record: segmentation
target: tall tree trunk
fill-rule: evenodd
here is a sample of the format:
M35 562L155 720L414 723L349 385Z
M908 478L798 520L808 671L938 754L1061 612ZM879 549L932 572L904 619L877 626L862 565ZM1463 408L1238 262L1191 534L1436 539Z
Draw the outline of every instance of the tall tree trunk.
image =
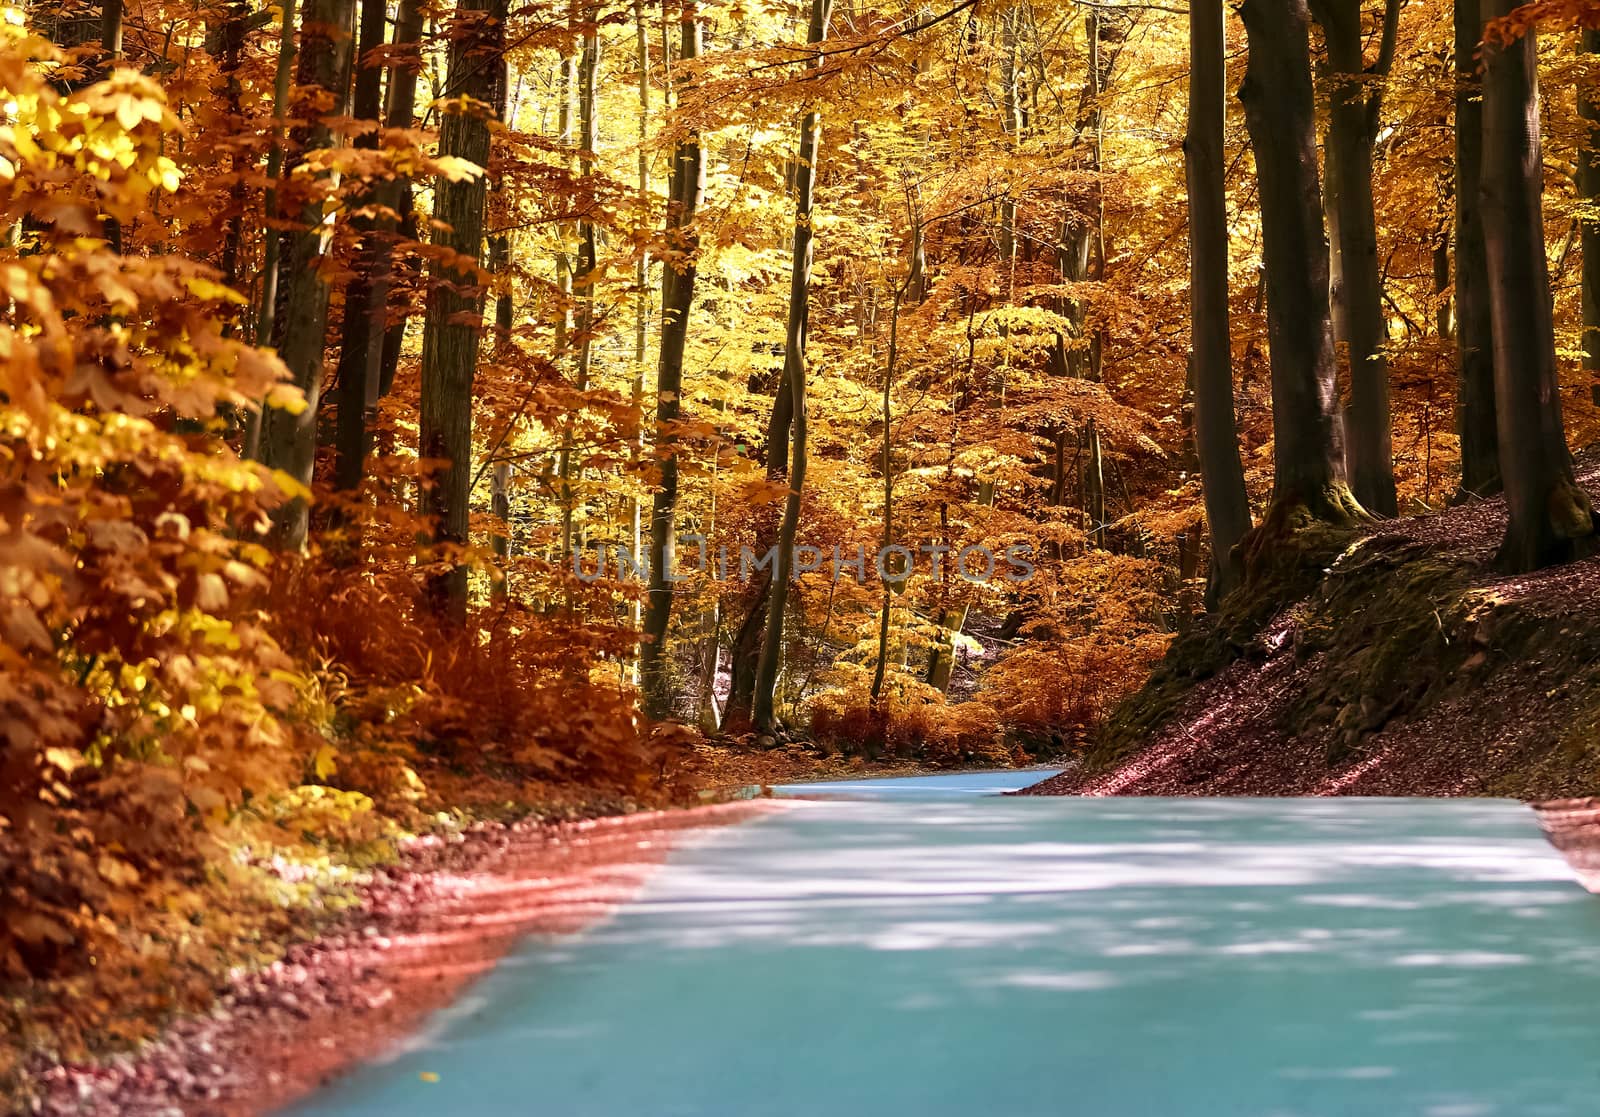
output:
M103 55L100 61L100 67L103 74L109 76L122 56L123 48L124 7L123 0L104 0L102 5L100 35ZM117 217L106 215L102 222L109 248L115 254L123 253L123 238L121 222Z
M1229 311L1228 240L1224 151L1225 97L1225 21L1223 0L1190 0L1191 53L1188 128L1184 144L1189 211L1195 445L1200 468L1211 548L1208 600L1217 601L1238 583L1241 573L1235 550L1252 525L1236 433Z
M1245 0L1239 10L1248 34L1250 59L1240 92L1257 164L1266 276L1268 328L1273 397L1275 480L1271 521L1285 520L1302 508L1313 517L1342 524L1362 514L1344 477L1341 421L1338 413L1328 275L1328 247L1323 230L1306 0Z
M638 72L638 130L637 183L641 222L649 226L651 199L650 155L648 146L651 106L649 30L643 0L633 0ZM635 461L642 460L644 448L642 419L650 305L649 279L651 263L648 248L641 248L636 266L634 367L630 387L630 397L636 412L640 415L640 430L633 447ZM636 494L629 497L631 552L637 562L643 547L643 503ZM642 624L642 603L635 599L631 607L633 627L638 630ZM638 682L638 662L633 660L633 682Z
M721 728L724 733L737 733L747 730L753 721L754 694L761 650L764 645L765 622L768 615L768 600L771 590L771 579L768 573L759 578L751 605L729 648L730 662L730 693L724 708Z
M576 268L565 273L566 292L576 302L576 315L569 309L563 309L563 321L571 320L576 351L573 383L579 392L588 390L591 369L595 271L597 266L597 229L592 218L585 216L578 223L578 250ZM592 181L595 151L598 145L598 77L600 42L595 22L599 12L592 8L584 14L587 25L582 41L582 48L576 76L578 109L580 176ZM571 554L574 543L574 518L577 510L571 445L574 435L573 416L569 415L559 459L561 493L563 557ZM585 191L585 197L593 197L592 191Z
M469 514L472 467L472 399L481 330L482 303L477 274L485 222L487 182L481 176L462 181L436 177L434 217L446 226L435 242L448 253L432 265L423 336L418 457L444 463L424 494L423 509L435 519L434 541L463 547L469 542ZM439 152L487 168L490 156L490 128L487 114L504 39L504 26L497 0L459 0L450 40L448 75L449 95L459 102L441 116ZM434 612L457 623L466 622L468 569L459 564L429 580L428 597Z
M691 132L676 145L671 173L663 273L661 345L657 378L657 420L656 445L662 478L652 504L648 597L642 632L641 679L647 715L660 720L670 715L674 703L665 644L671 616L676 520L679 486L676 425L680 419L684 354L697 274L698 236L695 225L706 185L703 152L698 132ZM693 0L687 0L680 24L680 58L690 62L700 56L702 29Z
M311 201L298 214L298 227L281 235L283 247L279 258L278 305L274 317L273 344L307 403L299 414L276 408L263 412L260 460L269 467L279 469L307 488L312 484L330 291L321 271L322 258L333 231L321 201ZM332 146L334 135L326 120L347 115L352 55L350 28L355 0L310 0L304 11L296 76L298 86L317 88L333 100L320 116L302 122L292 143L296 153ZM273 511L274 541L286 550L299 550L307 542L308 502L298 497Z
M510 241L506 206L502 203L497 214L491 205L488 219L501 223L498 231L486 237L489 259L489 270L496 288L493 342L493 351L501 357L510 349L514 313L510 269ZM512 556L512 523L511 464L504 461L495 461L491 470L491 507L494 523L490 540L497 567L492 589L493 597L502 601L509 597L509 561ZM503 124L511 126L514 111L510 99L510 70L503 50L495 68L494 116ZM504 182L494 184L495 193L503 195Z
M491 510L494 520L494 527L491 537L491 548L499 568L493 589L494 596L498 599L505 599L509 594L509 576L507 570L511 553L511 510L510 491L511 465L505 462L496 462L491 469Z
M1103 161L1104 121L1102 102L1120 48L1112 50L1113 42L1125 31L1106 9L1089 8L1085 17L1088 47L1087 74L1081 100L1081 114L1076 126L1078 137L1088 136L1087 170L1095 177L1087 214L1069 210L1063 221L1057 251L1057 266L1062 283L1074 286L1104 280L1104 191L1099 179ZM1103 344L1100 330L1089 330L1086 303L1078 296L1069 296L1061 307L1068 324L1068 336L1056 338L1051 357L1051 373L1099 382L1102 375Z
M1014 154L1024 131L1019 50L1021 9L1015 6L1006 8L1000 16L1001 57L1001 125L1009 152ZM944 694L949 690L957 657L957 643L971 614L970 598L957 608L942 608L938 616L940 631L930 650L925 681ZM1018 250L1017 225L1018 208L1009 182L1001 206L997 241L1002 298L1009 304L1013 297ZM968 350L966 381L974 383L976 336L971 325L977 304L974 299L968 322ZM979 483L977 505L993 509L996 488L991 480ZM997 330L1002 341L1009 337L1009 327L1002 321ZM947 508L941 510L941 519L947 529ZM953 460L947 466L947 476Z
M557 225L558 242L555 263L559 307L554 329L553 348L557 363L564 366L568 355L575 323L573 295L574 262L568 251L569 226L564 222ZM571 158L574 118L582 116L577 104L578 91L577 60L568 47L564 47L557 70L560 93L557 143L567 155L566 164L569 174L575 169ZM573 553L575 513L571 475L572 443L575 425L570 414L564 428L556 466L561 514L561 561ZM569 15L569 25L576 20L575 11Z
M393 40L396 63L389 76L385 102L385 127L411 129L415 116L417 84L422 65L420 42L425 18L421 0L399 0ZM413 208L413 187L408 179L379 184L379 196L388 212L379 218L379 226L386 234L385 249L374 284L373 301L385 305L393 285L395 248L399 239L415 240L417 231ZM378 390L381 398L392 389L407 326L407 315L403 307L392 323L385 314L379 361Z
M263 198L263 218L267 225L263 238L263 258L260 287L255 307L255 344L259 347L270 345L275 331L280 252L283 233L269 225L280 216L278 199L286 140L285 127L297 48L296 23L297 0L283 0L281 11L280 39L274 79L273 120L266 169L267 186ZM243 443L244 456L259 460L266 411L264 405L247 415Z
M1495 390L1494 348L1489 289L1489 276L1481 202L1484 137L1482 91L1478 54L1484 23L1481 0L1454 0L1456 94L1455 99L1455 291L1458 379L1456 423L1461 455L1460 493L1463 497L1491 495L1501 489Z
M241 113L243 89L239 74L242 61L249 7L245 0L229 0L227 16L218 30L214 47L208 35L207 47L218 58L219 70L224 75L227 112L235 117ZM235 151L230 158L230 168L234 180L229 189L229 210L224 232L220 266L224 284L237 290L243 286L240 275L246 202L246 190L242 173L244 167L254 165L251 156ZM232 336L235 330L234 322L223 326L224 336Z
M898 324L905 294L910 285L909 276L907 283L896 288L893 294L888 351L881 396L881 416L883 427L881 451L881 466L883 478L883 512L881 542L884 554L893 541L893 507L894 475L892 465L892 390L898 365ZM870 705L875 715L881 714L889 653L893 583L889 577L883 577L882 582L877 653L874 674L869 693Z
M1581 236L1582 274L1582 341L1583 367L1590 375L1591 399L1600 406L1600 217L1595 212L1600 203L1600 137L1595 132L1600 126L1600 100L1592 85L1585 88L1579 100L1579 114L1584 123L1578 163L1578 189L1581 201L1586 207ZM1580 50L1592 60L1600 54L1600 30L1583 30Z
M1083 477L1084 509L1090 524L1088 539L1090 547L1105 549L1107 542L1107 524L1108 514L1105 488L1103 447L1101 435L1095 419L1091 416L1087 422L1084 434L1087 451Z
M1507 534L1496 561L1504 570L1522 572L1570 559L1593 548L1594 519L1587 495L1575 482L1563 428L1542 207L1543 171L1535 31L1530 30L1513 45L1485 48L1482 199L1486 250L1489 266L1500 462L1509 515ZM1520 0L1488 0L1487 11L1492 18L1506 16L1518 6Z
M807 462L806 351L813 256L813 209L821 115L814 109L805 114L800 130L799 156L794 178L796 212L783 374L791 406L791 462L788 474L789 491L779 534L766 633L758 668L753 713L758 728L771 733L775 725L775 689L781 661L785 617ZM831 0L812 0L807 43L819 45L826 37L831 14ZM812 60L813 69L820 61L820 55Z
M337 374L336 488L346 492L357 490L365 478L370 430L378 399L379 369L385 309L377 284L387 240L371 219L357 219L362 236L361 252L356 268L346 286L341 348ZM377 125L382 109L383 62L377 52L385 44L387 0L361 0L358 60L352 98L352 116ZM376 129L359 137L355 146L375 151L379 140ZM364 202L379 202L377 188L367 190Z
M1332 84L1327 150L1328 195L1337 220L1331 252L1338 263L1351 372L1350 404L1347 414L1347 468L1354 496L1368 511L1390 516L1398 513L1393 468L1388 366L1384 349L1387 337L1373 195L1373 155L1382 97L1381 83L1369 93L1368 83L1386 78L1396 41L1400 0L1388 0L1379 59L1370 69L1365 65L1361 0L1313 0L1313 8L1325 34Z

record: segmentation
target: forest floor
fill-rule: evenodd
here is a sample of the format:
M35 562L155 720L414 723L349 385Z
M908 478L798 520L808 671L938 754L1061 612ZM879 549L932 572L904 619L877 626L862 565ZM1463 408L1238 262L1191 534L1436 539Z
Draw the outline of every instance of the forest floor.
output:
M1506 526L1504 501L1487 499L1431 515L1385 522L1361 533L1311 539L1296 557L1297 570L1281 570L1228 599L1220 624L1180 639L1145 688L1128 700L1084 762L1024 793L1043 795L1497 795L1539 800L1586 796L1600 787L1600 557L1521 576L1500 576L1489 565ZM1600 454L1590 451L1578 458L1578 478L1600 504Z

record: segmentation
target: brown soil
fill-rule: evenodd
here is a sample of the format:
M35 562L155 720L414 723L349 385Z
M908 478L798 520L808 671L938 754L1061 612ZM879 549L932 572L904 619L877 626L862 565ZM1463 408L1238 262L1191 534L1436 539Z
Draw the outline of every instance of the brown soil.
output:
M35 1067L40 1093L29 1112L88 1117L246 1117L271 1111L316 1088L346 1066L377 1056L415 1030L425 1015L449 1003L526 934L564 935L581 931L629 899L686 833L730 824L783 806L769 799L680 811L656 812L557 825L530 823L477 825L451 842L432 837L413 842L398 864L376 872L354 909L324 936L289 948L283 962L236 978L212 1015L178 1019L162 1039L136 1056L116 1057L100 1065Z
M1501 577L1488 565L1505 528L1505 505L1496 499L1384 525L1338 542L1312 569L1312 593L1277 607L1241 611L1271 618L1250 628L1177 645L1169 662L1114 720L1108 742L1072 769L1024 793L1044 795L1503 795L1535 800L1583 797L1600 790L1600 561L1590 559L1523 576ZM1579 481L1600 497L1600 458L1589 454L1579 461Z

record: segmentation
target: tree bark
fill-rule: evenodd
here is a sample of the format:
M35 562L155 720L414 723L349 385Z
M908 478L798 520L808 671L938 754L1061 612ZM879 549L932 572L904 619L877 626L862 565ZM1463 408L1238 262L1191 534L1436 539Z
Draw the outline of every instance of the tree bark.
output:
M384 238L371 218L361 218L356 221L362 237L360 258L346 286L340 355L336 376L337 410L335 486L343 492L354 492L365 479L370 430L378 399L379 373L385 306L378 284L385 247ZM373 54L385 44L387 0L361 0L358 57L352 101L352 115L358 120L373 122L374 130L357 138L356 146L374 151L380 142L376 129L382 109L383 62ZM363 200L370 205L379 201L377 187L368 190Z
M394 35L396 63L389 76L385 102L385 127L390 128L410 128L414 122L417 84L422 64L420 45L424 16L421 0L399 0ZM395 250L398 240L416 240L417 231L413 209L413 189L410 180L399 180L380 185L379 194L391 216L385 214L378 221L387 236L387 244L374 290L374 302L387 303L395 272ZM392 322L385 316L379 363L378 391L381 399L392 389L406 330L408 316L404 306Z
M1483 125L1482 83L1477 55L1484 23L1480 0L1454 0L1456 97L1455 175L1455 311L1458 370L1456 425L1460 441L1461 470L1460 497L1493 495L1501 489L1498 449L1493 336L1489 291L1489 277L1481 203L1484 134Z
M469 514L472 467L472 398L482 324L482 302L478 268L484 231L487 184L483 175L459 182L436 177L434 217L446 226L436 243L449 251L431 266L422 350L419 458L443 463L424 493L423 508L435 521L434 542L464 547L469 541ZM440 152L486 168L490 157L490 116L497 65L504 38L504 24L496 6L500 0L460 0L451 32L447 80L451 99L470 98L470 103L454 105L441 116ZM458 624L466 622L468 568L459 563L429 580L428 599L435 613Z
M1313 518L1343 524L1363 514L1344 479L1342 426L1338 412L1329 294L1329 254L1323 230L1306 0L1245 0L1239 10L1248 34L1249 56L1245 80L1239 92L1255 154L1262 221L1273 403L1275 483L1269 522L1292 518L1300 508Z
M910 285L909 275L907 283L896 288L893 294L888 352L881 395L881 414L883 429L881 452L881 464L883 483L883 516L881 541L885 555L893 540L893 502L894 480L892 456L892 390L898 365L898 325L905 294ZM881 715L888 658L893 582L884 576L881 594L877 656L869 696L871 710L876 715Z
M1211 546L1208 598L1215 602L1238 584L1242 573L1235 549L1252 526L1236 430L1229 313L1228 237L1224 153L1225 99L1225 18L1223 0L1190 0L1191 53L1188 128L1184 144L1189 211L1191 274L1191 319L1194 391L1194 430Z
M651 196L650 154L648 148L651 95L650 83L651 61L647 20L643 0L633 0L638 72L638 141L637 183L640 211L639 219L647 228L650 220ZM630 398L640 418L640 430L632 449L636 462L643 458L643 400L650 308L649 280L651 263L648 248L641 248L636 266L634 370L630 386ZM629 497L631 553L637 562L643 548L643 503L636 494ZM630 608L635 629L642 627L643 606L636 598ZM633 678L637 682L638 660L634 659Z
M678 489L677 425L680 418L684 354L697 274L698 236L695 223L706 185L703 153L698 132L692 132L675 146L669 194L666 236L668 250L663 269L661 348L658 364L656 449L660 460L661 483L653 499L649 551L649 588L642 633L641 678L646 714L658 720L669 716L674 704L665 646L672 608L672 584ZM680 25L680 57L689 62L699 57L703 30L691 0L685 4Z
M1600 217L1596 216L1595 207L1600 204L1600 137L1595 134L1600 125L1600 102L1591 86L1579 95L1579 114L1584 123L1578 161L1578 192L1587 212L1581 224L1582 367L1589 373L1591 400L1600 407ZM1583 30L1580 49L1588 57L1600 56L1600 30Z
M1563 428L1542 207L1543 171L1535 31L1530 30L1514 43L1485 49L1482 200L1490 285L1500 462L1509 515L1508 530L1496 561L1503 570L1523 572L1568 560L1594 549L1594 519L1587 495L1575 482ZM1491 18L1508 15L1520 0L1489 0L1486 9Z
M791 459L788 474L789 492L779 533L767 627L758 669L754 699L754 717L758 728L769 733L775 728L775 690L781 661L785 618L807 463L806 351L809 311L809 292L813 263L813 210L821 115L814 109L806 113L801 124L798 161L795 173L795 227L783 373L791 410ZM831 0L812 0L807 43L820 44L826 37L831 16ZM813 70L820 61L820 56L811 60Z
M307 203L298 216L298 227L282 235L277 282L278 303L273 320L272 342L307 404L298 415L276 408L266 409L262 418L260 455L262 462L309 488L313 478L330 290L320 268L332 231L320 200ZM352 45L349 30L355 0L311 0L304 9L296 74L297 85L317 88L333 100L320 116L302 122L291 145L298 154L332 145L334 137L326 119L347 115L351 67ZM273 541L285 550L299 550L307 543L308 501L297 497L273 511Z
M1400 0L1388 0L1380 58L1370 70L1365 64L1361 0L1313 0L1313 9L1325 35L1332 84L1326 155L1329 198L1337 220L1331 258L1337 260L1351 372L1350 404L1347 413L1347 466L1351 489L1367 511L1393 517L1397 512L1393 464L1388 367L1384 350L1387 337L1373 195L1373 155L1382 87L1366 92L1366 82L1385 79L1393 54Z
M574 332L574 264L568 249L569 226L564 222L557 225L558 243L555 264L559 305L553 340L555 358L558 364L565 365ZM561 515L561 552L563 562L574 552L575 507L572 482L572 444L574 432L573 417L569 414L563 430L562 442L557 455L557 469ZM582 114L577 104L578 92L577 60L568 48L558 62L558 78L561 98L558 113L558 144L567 154L566 163L569 173L574 170L571 154L573 146L573 120ZM569 17L569 24L575 20L575 13Z

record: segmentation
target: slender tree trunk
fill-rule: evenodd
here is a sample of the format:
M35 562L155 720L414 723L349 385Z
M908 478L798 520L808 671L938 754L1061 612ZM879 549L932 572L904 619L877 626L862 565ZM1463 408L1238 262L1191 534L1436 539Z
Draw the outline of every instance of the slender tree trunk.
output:
M718 730L720 721L715 691L720 655L721 608L719 598L713 585L709 606L702 614L701 666L699 684L699 703L697 726L707 737ZM707 549L712 549L717 530L717 487L718 462L714 460L712 467L709 508L704 536ZM713 561L707 556L707 564Z
M1490 495L1501 490L1495 391L1494 347L1490 304L1488 263L1481 206L1484 133L1482 91L1478 52L1483 29L1482 0L1454 0L1456 89L1455 105L1455 291L1458 380L1456 422L1461 454L1460 494L1464 497Z
M1188 192L1191 271L1191 323L1194 393L1194 431L1211 545L1208 599L1215 602L1238 584L1242 573L1235 549L1252 526L1236 431L1229 312L1228 239L1224 151L1225 99L1225 21L1223 0L1190 0L1191 53L1188 129L1184 143Z
M554 352L557 363L565 365L570 350L575 323L574 306L574 266L568 247L569 228L565 222L557 225L558 244L555 262L559 305L553 338ZM568 155L566 162L569 173L575 170L571 157L574 119L582 116L577 104L578 93L577 58L566 49L559 61L557 70L560 93L557 143ZM557 473L561 513L561 554L564 562L573 553L575 513L573 488L571 483L574 424L570 414L563 430L562 442L557 455Z
M1084 473L1084 510L1090 522L1089 543L1093 548L1106 549L1108 515L1104 476L1103 444L1097 422L1091 415L1086 426L1085 439L1087 452Z
M1585 89L1579 100L1579 114L1585 124L1578 162L1578 189L1581 201L1586 207L1581 236L1582 274L1582 339L1583 367L1590 375L1591 399L1600 407L1600 218L1596 214L1596 207L1600 205L1600 137L1595 134L1600 125L1600 101L1592 86ZM1582 32L1581 51L1592 59L1600 54L1600 31L1590 29Z
M1373 194L1373 157L1382 87L1367 93L1367 83L1385 79L1393 52L1400 0L1387 0L1384 39L1378 63L1369 69L1364 60L1361 0L1313 0L1313 8L1323 29L1333 84L1327 145L1328 194L1336 221L1331 259L1337 260L1351 370L1351 393L1346 425L1348 475L1355 497L1366 510L1391 517L1398 513L1393 470L1388 366L1384 350L1387 340Z
M102 64L108 72L121 55L123 48L124 0L103 0L101 16L101 44L104 55Z
M1021 10L1014 6L1006 9L1000 16L1001 52L1001 124L1010 153L1014 153L1024 131L1019 60L1019 26L1022 16ZM928 684L945 694L949 690L957 657L957 643L970 617L970 599L955 609L942 609L939 615L940 633L931 648L925 677ZM1008 182L1006 195L1001 204L998 237L1000 282L1005 302L1012 302L1018 250L1017 224L1018 208ZM996 487L991 480L979 483L978 506L993 508ZM967 382L974 382L975 337L969 313L968 336ZM1001 322L998 332L1002 341L1009 336L1008 326ZM941 512L941 519L947 521L947 513Z
M420 42L425 18L421 0L399 0L393 40L396 63L389 76L385 104L385 128L412 128L415 116L417 84L422 64ZM395 249L399 240L416 240L417 231L413 209L413 187L408 179L380 184L379 195L387 212L377 222L386 236L382 258L373 284L373 303L386 306L392 289L395 271ZM381 398L392 390L409 318L403 306L392 322L385 312L379 360L378 390Z
M1530 30L1510 46L1488 48L1485 53L1482 198L1485 240L1489 267L1500 461L1509 515L1508 532L1496 561L1503 569L1519 573L1570 559L1594 549L1594 518L1586 492L1575 483L1563 428L1542 207L1543 171L1535 31ZM1488 0L1487 11L1492 18L1506 16L1518 6L1519 0Z
M103 55L99 63L102 73L109 76L121 59L123 48L124 0L104 0L102 5L100 36ZM123 251L123 234L120 220L114 216L106 215L102 222L108 245L112 252L120 255Z
M881 464L883 479L883 503L882 546L885 550L893 543L893 498L894 482L891 433L892 407L892 391L898 363L898 324L907 285L895 288L892 304L889 345L881 396L881 417L883 425ZM870 707L876 713L881 713L888 658L893 585L889 577L884 577L882 586L877 655L873 679L870 690Z
M495 526L491 539L491 549L499 564L501 573L495 584L495 595L502 598L507 595L509 588L505 569L511 556L510 491L511 467L508 462L496 462L491 469L491 511L494 518Z
M648 148L651 95L650 81L651 61L647 18L642 0L633 0L638 72L638 128L637 185L641 219L648 227L651 206L650 191L651 187L650 158ZM642 460L644 449L642 417L650 308L649 280L651 263L648 248L641 248L636 266L634 370L630 386L630 398L641 419L639 435L634 442L633 452L636 460ZM631 527L631 554L637 559L643 548L643 503L636 494L629 497ZM631 607L633 627L638 630L642 624L642 603L636 598ZM638 682L638 662L635 658L632 668L633 682Z
M756 587L754 599L730 646L730 693L724 708L721 728L724 733L736 733L746 730L753 721L754 694L761 650L764 645L765 622L768 615L768 600L771 590L771 576L763 576Z
M361 252L355 271L346 285L341 347L337 375L336 487L348 493L357 490L365 478L370 431L377 404L385 305L378 296L378 274L382 270L386 239L372 219L357 219L362 236ZM352 116L378 125L382 107L383 64L377 52L385 44L387 0L361 0L358 57L352 101ZM374 130L357 138L356 147L376 150L379 138ZM376 187L367 191L365 202L374 203L379 200Z
M753 715L759 729L770 733L775 727L775 689L781 661L785 617L807 462L806 351L813 256L813 209L821 115L814 109L805 114L800 130L799 156L794 178L796 215L785 348L784 377L792 412L791 462L788 474L789 490L779 534L766 634L758 667ZM807 43L818 44L825 40L831 16L831 0L812 0Z
M266 167L267 186L263 200L263 220L270 223L279 217L278 196L282 170L286 121L297 46L296 29L297 0L283 0L280 31L280 40L274 83L272 132ZM280 250L283 233L268 224L263 234L263 259L255 319L255 345L263 348L271 343L275 329ZM261 438L266 413L264 405L247 415L244 436L244 456L259 460L261 452Z
M243 0L229 0L227 17L219 29L214 51L219 60L219 68L226 80L227 111L232 115L239 115L242 107L242 86L239 75L250 8ZM246 191L242 171L247 166L253 166L253 160L245 153L234 152L229 161L235 180L229 188L229 211L224 234L220 265L224 284L237 290L242 287L241 269ZM224 336L233 336L234 323L224 325ZM212 46L208 36L208 50Z
M490 272L495 291L493 349L499 360L510 350L514 313L512 289L508 206L504 203L504 181L493 185L493 194L500 197L501 203L497 208L486 198L487 221L499 224L498 230L486 236ZM494 521L490 542L497 568L491 591L495 599L504 600L510 596L509 575L512 538L511 464L496 460L491 469L491 509ZM506 54L503 50L495 68L493 109L495 117L504 125L511 126L514 108L511 102L511 76Z
M440 175L434 183L434 217L446 226L435 243L448 252L431 266L423 339L418 457L444 464L425 491L423 507L436 520L435 542L464 547L469 541L470 486L472 474L472 399L481 330L482 301L476 273L484 234L487 185L484 176L456 182ZM453 106L441 116L440 152L487 168L490 156L490 125L485 111L493 98L495 78L505 31L497 0L460 0L450 40L448 83L451 96L478 104ZM429 603L438 614L459 624L466 622L468 569L459 563L429 581Z
M1341 424L1338 412L1328 278L1328 248L1323 231L1306 0L1245 0L1239 10L1249 38L1248 68L1240 93L1257 163L1266 278L1269 343L1273 393L1275 480L1271 520L1292 518L1296 509L1330 522L1346 523L1363 512L1345 483Z
M741 625L731 648L731 689L724 711L724 732L741 730L746 719L754 720L755 699L761 654L765 646L765 622L770 610L773 574L769 570L760 575L747 618ZM794 414L787 364L777 387L768 421L765 454L765 470L768 478L774 481L787 477L789 462L789 443ZM769 507L757 509L755 550L763 555L778 543L782 516Z
M274 317L273 344L307 403L298 415L283 409L266 409L262 423L260 460L309 488L313 478L330 291L321 271L322 258L333 231L321 201L311 201L298 214L298 228L283 234L277 284L279 303ZM333 99L322 116L302 122L292 143L297 153L330 146L335 139L326 119L347 115L352 53L350 29L354 0L310 0L304 12L296 77L298 86L318 88ZM308 501L297 497L274 511L274 541L285 550L298 550L306 544L308 528Z
M1085 17L1088 52L1086 81L1082 93L1082 112L1076 128L1079 137L1087 135L1089 143L1087 169L1095 178L1088 215L1072 211L1064 218L1056 251L1058 271L1063 284L1076 285L1104 280L1104 192L1099 180L1103 162L1104 118L1102 103L1118 51L1109 49L1120 29L1103 7L1089 8ZM1103 345L1100 330L1089 330L1086 304L1082 298L1070 295L1061 306L1068 323L1068 335L1057 337L1051 353L1051 373L1099 382L1102 376Z
M668 209L663 276L661 346L657 379L657 450L662 480L653 500L649 552L649 589L642 634L641 679L647 715L659 720L669 716L674 705L665 644L672 610L673 564L679 480L676 424L680 420L684 354L697 274L698 236L695 225L705 186L705 169L699 133L692 132L678 143L674 153ZM703 31L693 1L686 2L680 24L680 57L689 62L699 57Z

